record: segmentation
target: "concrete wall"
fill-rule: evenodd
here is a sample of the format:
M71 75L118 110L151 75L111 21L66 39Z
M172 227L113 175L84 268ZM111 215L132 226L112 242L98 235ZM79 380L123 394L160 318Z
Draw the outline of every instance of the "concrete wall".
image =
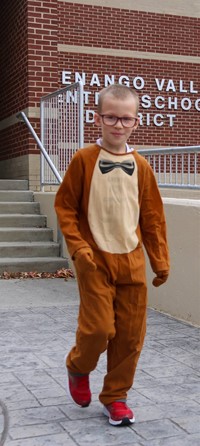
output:
M4 161L0 161L0 179L25 179L29 181L29 189L35 191L40 191L40 155L27 154L22 156L14 157Z
M54 209L55 192L36 192L35 191L34 196L35 201L40 203L40 207L41 213L47 216L47 226L52 229L53 229L53 233L54 241L58 240L57 239L57 218Z
M167 222L168 232L168 238L170 250L171 266L170 276L166 284L158 288L153 287L151 283L154 276L147 260L147 275L149 294L149 306L163 312L200 326L200 201L196 193L196 199L186 198L163 198ZM54 238L56 241L57 233L57 221L54 209L55 192L47 193L35 193L35 201L39 201L41 205L41 212L48 216L48 226L53 228L54 232ZM64 254L67 256L67 252L65 248Z
M158 288L153 287L151 283L153 276L147 260L147 274L149 289L149 306L181 319L188 321L194 324L200 325L200 200L164 198L165 210L167 222L169 247L170 249L171 269L169 278L165 285Z

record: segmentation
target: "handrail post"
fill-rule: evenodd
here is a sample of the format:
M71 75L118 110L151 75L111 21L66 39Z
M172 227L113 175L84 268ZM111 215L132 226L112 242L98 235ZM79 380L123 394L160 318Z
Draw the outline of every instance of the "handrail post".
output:
M41 100L40 107L40 123L41 141L44 146L44 105L42 101ZM43 179L44 163L44 159L41 153L40 154L40 181L42 191L43 189Z
M84 127L83 120L84 110L83 91L83 85L81 81L79 84L80 91L79 92L80 97L79 110L79 128L80 136L79 134L80 143L80 147L83 147L84 143Z

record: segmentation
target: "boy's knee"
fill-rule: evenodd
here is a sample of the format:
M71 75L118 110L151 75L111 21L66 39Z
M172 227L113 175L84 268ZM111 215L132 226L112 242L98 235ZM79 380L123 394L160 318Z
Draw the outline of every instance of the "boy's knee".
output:
M114 326L107 325L105 324L101 324L103 325L95 326L94 330L93 335L95 338L100 340L101 338L103 341L103 338L106 342L111 339L115 336L115 330Z
M100 324L96 324L91 326L86 329L81 329L81 333L84 338L89 340L90 337L92 343L97 344L105 344L105 346L107 346L107 342L113 338L114 338L115 334L115 327L104 323Z

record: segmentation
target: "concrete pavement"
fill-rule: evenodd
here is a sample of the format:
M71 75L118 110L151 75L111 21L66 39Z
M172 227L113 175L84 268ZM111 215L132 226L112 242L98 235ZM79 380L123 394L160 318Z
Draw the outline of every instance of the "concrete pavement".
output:
M121 446L125 445L142 446L200 446L200 355L199 348L200 332L198 328L152 310L148 311L148 327L145 345L139 363L134 385L129 394L128 402L135 412L136 423L130 427L116 428L109 425L106 417L102 416L102 410L98 397L106 367L106 358L103 354L96 369L91 375L92 404L84 409L74 406L66 395L66 377L63 358L74 342L78 304L78 291L75 279L33 279L17 280L0 280L0 397L8 406L10 420L9 435L5 446L91 446Z

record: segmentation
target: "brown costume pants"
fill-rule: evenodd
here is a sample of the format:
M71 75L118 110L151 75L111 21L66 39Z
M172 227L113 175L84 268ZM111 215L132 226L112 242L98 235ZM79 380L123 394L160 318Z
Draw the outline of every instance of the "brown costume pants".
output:
M94 260L97 265L97 271L85 274L83 271L78 278L80 297L80 306L76 339L76 344L70 352L67 358L67 366L70 371L75 373L88 374L96 367L100 354L107 349L107 370L102 391L99 397L100 401L106 405L117 400L125 400L127 396L127 391L131 388L137 364L143 345L146 329L146 319L147 297L144 254L142 248L140 247L128 254L111 254L100 251L94 251Z

